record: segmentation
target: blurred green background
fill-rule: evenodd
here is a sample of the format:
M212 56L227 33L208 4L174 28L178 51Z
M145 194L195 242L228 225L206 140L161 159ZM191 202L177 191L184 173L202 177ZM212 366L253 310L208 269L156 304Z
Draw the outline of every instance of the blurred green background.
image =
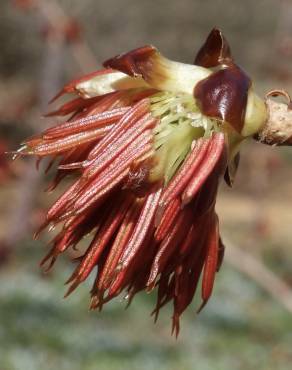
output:
M286 290L274 297L259 285L258 281L240 272L228 256L228 243L239 249L280 278L287 288L292 285L291 223L292 219L292 150L265 147L255 143L247 143L243 150L241 167L233 190L222 186L217 207L224 236L228 239L226 260L217 278L213 297L201 315L196 314L197 301L193 303L182 318L180 335L177 340L170 336L171 307L162 310L157 325L149 315L154 305L154 295L140 294L126 311L124 299L118 299L106 306L102 313L88 311L90 281L84 284L66 300L62 299L65 289L63 284L72 270L70 256L61 258L52 273L44 274L37 266L44 253L49 236L45 232L39 241L32 241L32 234L44 216L43 210L58 194L48 195L43 192L49 177L35 171L31 162L23 160L8 164L3 154L0 158L0 370L89 370L93 369L142 370L208 370L291 369L292 357L292 303L285 305L289 298ZM50 122L39 118L48 109L46 103L65 82L101 66L102 61L121 52L150 43L158 47L161 52L172 59L192 63L196 51L214 26L221 27L230 43L237 61L252 77L259 92L263 94L272 88L285 88L292 93L292 1L169 0L127 1L101 0L15 0L0 2L0 150L15 150L23 138L40 131ZM265 280L260 271L254 271L259 280Z

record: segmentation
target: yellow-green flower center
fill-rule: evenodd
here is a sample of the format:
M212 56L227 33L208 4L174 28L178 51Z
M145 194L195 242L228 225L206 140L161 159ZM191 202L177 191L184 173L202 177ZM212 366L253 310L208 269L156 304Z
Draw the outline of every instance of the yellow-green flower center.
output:
M155 155L155 164L150 173L150 181L156 181L162 178L166 184L171 178L182 163L189 152L193 141L201 137L209 137L212 131L218 130L218 122L214 119L209 118L203 115L198 108L194 99L190 94L177 94L169 92L160 92L151 97L151 111L154 116L161 120L154 130L155 137L154 141Z

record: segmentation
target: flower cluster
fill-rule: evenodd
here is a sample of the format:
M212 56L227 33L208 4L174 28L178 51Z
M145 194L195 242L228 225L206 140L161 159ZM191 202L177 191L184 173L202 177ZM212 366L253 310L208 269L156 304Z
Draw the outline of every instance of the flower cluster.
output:
M67 176L75 178L69 188L49 209L44 227L62 225L61 231L54 237L50 251L43 261L51 267L59 255L69 248L75 248L87 234L90 241L86 250L78 259L78 265L68 281L70 293L95 270L96 277L91 292L91 308L101 309L104 304L124 291L129 302L138 291L157 289L157 302L153 313L156 319L160 308L169 302L173 302L173 331L178 335L180 315L192 301L202 274L201 298L203 307L211 295L215 277L223 259L224 247L220 239L215 205L218 184L222 174L231 185L238 162L238 147L245 138L259 131L266 119L265 103L254 93L250 79L233 61L228 44L220 31L214 28L200 50L193 66L167 60L153 46L146 46L115 57L103 63L105 68L67 84L57 97L70 92L78 96L48 115L53 116L71 116L67 120L26 141L20 151L21 155L52 156L52 162L59 161L57 174L50 188L52 190Z

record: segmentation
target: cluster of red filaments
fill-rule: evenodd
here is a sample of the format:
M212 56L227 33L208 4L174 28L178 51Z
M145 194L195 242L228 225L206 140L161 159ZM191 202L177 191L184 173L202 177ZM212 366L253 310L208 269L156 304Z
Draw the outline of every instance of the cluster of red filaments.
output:
M163 178L150 182L149 174L158 161L153 144L155 137L154 130L160 119L151 115L151 96L158 92L149 88L117 91L88 99L79 97L65 104L51 115L63 116L71 114L71 118L26 141L21 154L32 154L39 157L52 156L52 161L59 160L58 171L50 190L54 189L61 180L69 175L75 179L68 189L49 210L44 227L62 225L61 231L53 238L51 250L42 262L52 266L59 254L77 245L85 236L90 235L90 244L78 259L78 265L69 280L68 295L95 270L96 276L91 293L92 297L91 308L101 309L105 303L124 291L130 302L136 292L157 289L157 302L153 314L157 318L160 308L172 300L174 308L173 321L173 331L178 334L180 316L193 299L199 280L202 274L202 307L211 295L215 276L223 257L223 246L219 237L217 216L214 209L219 178L226 168L225 138L223 133L217 132L193 141L192 148L170 181L166 183Z

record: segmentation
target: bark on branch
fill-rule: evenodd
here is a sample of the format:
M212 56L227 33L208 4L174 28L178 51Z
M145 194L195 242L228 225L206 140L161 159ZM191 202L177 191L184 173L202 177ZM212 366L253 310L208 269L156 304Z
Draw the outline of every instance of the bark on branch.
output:
M258 141L267 145L271 145L284 146L282 145L291 146L292 144L292 105L290 100L287 104L274 101L268 98L266 101L268 112L268 119L265 125L261 131L253 138Z

